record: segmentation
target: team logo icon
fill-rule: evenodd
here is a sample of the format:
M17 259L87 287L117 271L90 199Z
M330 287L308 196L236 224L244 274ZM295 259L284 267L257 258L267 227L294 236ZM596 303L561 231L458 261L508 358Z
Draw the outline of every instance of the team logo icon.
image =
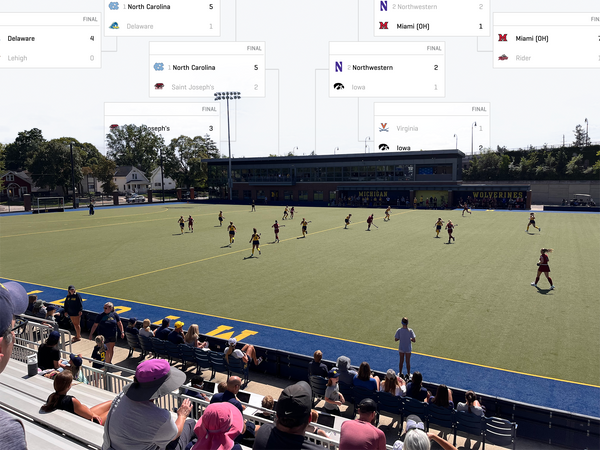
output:
M113 129L114 129L118 128L118 124L111 124L109 128L112 130Z
M156 83L154 86L156 90L162 90L164 88L164 84L162 83Z
M117 2L110 2L108 6L110 10L118 10L119 8L119 3Z
M381 128L378 130L381 132L389 132L389 127L387 127L387 123L381 123Z
M498 41L501 42L507 42L507 34L500 34L498 35L499 37Z
M379 145L379 150L384 151L389 150L389 146L387 144L383 143Z
M163 71L164 69L164 63L157 63L159 62L155 63L153 67L155 71Z
M379 29L386 29L387 31L388 27L388 22L379 22Z
M508 59L508 58L509 57L504 54L502 55L498 58L500 61L504 61Z
M117 22L114 22L110 25L109 29L119 29L119 26Z
M341 83L335 83L333 86L334 89L337 90L342 90L344 89L344 85Z

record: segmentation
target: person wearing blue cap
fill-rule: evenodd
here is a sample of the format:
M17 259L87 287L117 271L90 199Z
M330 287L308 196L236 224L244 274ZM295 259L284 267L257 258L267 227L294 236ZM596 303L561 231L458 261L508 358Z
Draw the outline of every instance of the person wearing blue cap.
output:
M52 331L44 344L39 347L38 352L38 365L41 370L56 369L67 367L66 365L61 362L60 351L57 347L60 339L60 333L57 331Z
M338 383L339 379L339 374L337 368L332 368L328 373L328 378L327 387L325 391L325 403L324 407L327 412L331 414L337 415L341 415L339 406L343 405L345 402L344 396L339 391Z
M28 304L28 296L26 291L19 283L13 282L8 282L4 284L0 283L0 373L4 370L10 359L16 337L14 332L15 324L15 315L22 314L26 311ZM0 409L0 441L2 445L13 450L26 450L27 446L24 429L22 422L4 411Z

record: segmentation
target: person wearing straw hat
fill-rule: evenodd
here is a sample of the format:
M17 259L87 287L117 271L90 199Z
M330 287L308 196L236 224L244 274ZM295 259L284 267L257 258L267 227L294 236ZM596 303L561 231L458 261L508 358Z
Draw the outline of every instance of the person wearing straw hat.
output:
M7 282L3 284L0 282L0 373L4 370L10 359L15 341L15 315L22 314L26 311L28 304L28 296L26 291L19 283L13 282ZM4 411L0 409L0 441L2 445L13 450L26 450L27 446L24 429L22 422ZM26 326L26 321L22 323Z
M158 449L183 450L191 440L195 423L194 419L188 419L192 406L189 400L185 399L177 410L177 419L173 420L169 411L156 405L155 400L176 390L185 382L187 376L183 372L169 365L168 361L160 359L142 361L137 367L133 382L126 385L113 402L107 417L104 429L103 450L139 450Z
M234 405L227 403L215 403L208 406L196 424L194 432L198 440L191 450L242 450L241 446L233 441L244 433L245 427L243 416Z

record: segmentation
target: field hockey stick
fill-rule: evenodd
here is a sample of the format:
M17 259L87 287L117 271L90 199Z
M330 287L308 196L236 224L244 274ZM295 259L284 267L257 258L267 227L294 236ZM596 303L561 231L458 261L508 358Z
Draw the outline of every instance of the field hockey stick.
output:
M372 225L376 227L377 228L379 227L375 224L373 222Z

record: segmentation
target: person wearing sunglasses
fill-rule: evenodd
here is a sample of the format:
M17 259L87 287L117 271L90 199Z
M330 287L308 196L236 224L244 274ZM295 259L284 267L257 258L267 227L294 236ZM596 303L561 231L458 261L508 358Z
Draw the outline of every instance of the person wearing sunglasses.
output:
M106 363L111 363L117 336L117 328L119 329L121 338L125 337L123 325L119 316L114 310L114 305L110 302L105 303L103 312L97 316L90 332L89 339L94 340L93 336L97 328L98 329L98 333L104 336L107 348L106 359L105 358Z

